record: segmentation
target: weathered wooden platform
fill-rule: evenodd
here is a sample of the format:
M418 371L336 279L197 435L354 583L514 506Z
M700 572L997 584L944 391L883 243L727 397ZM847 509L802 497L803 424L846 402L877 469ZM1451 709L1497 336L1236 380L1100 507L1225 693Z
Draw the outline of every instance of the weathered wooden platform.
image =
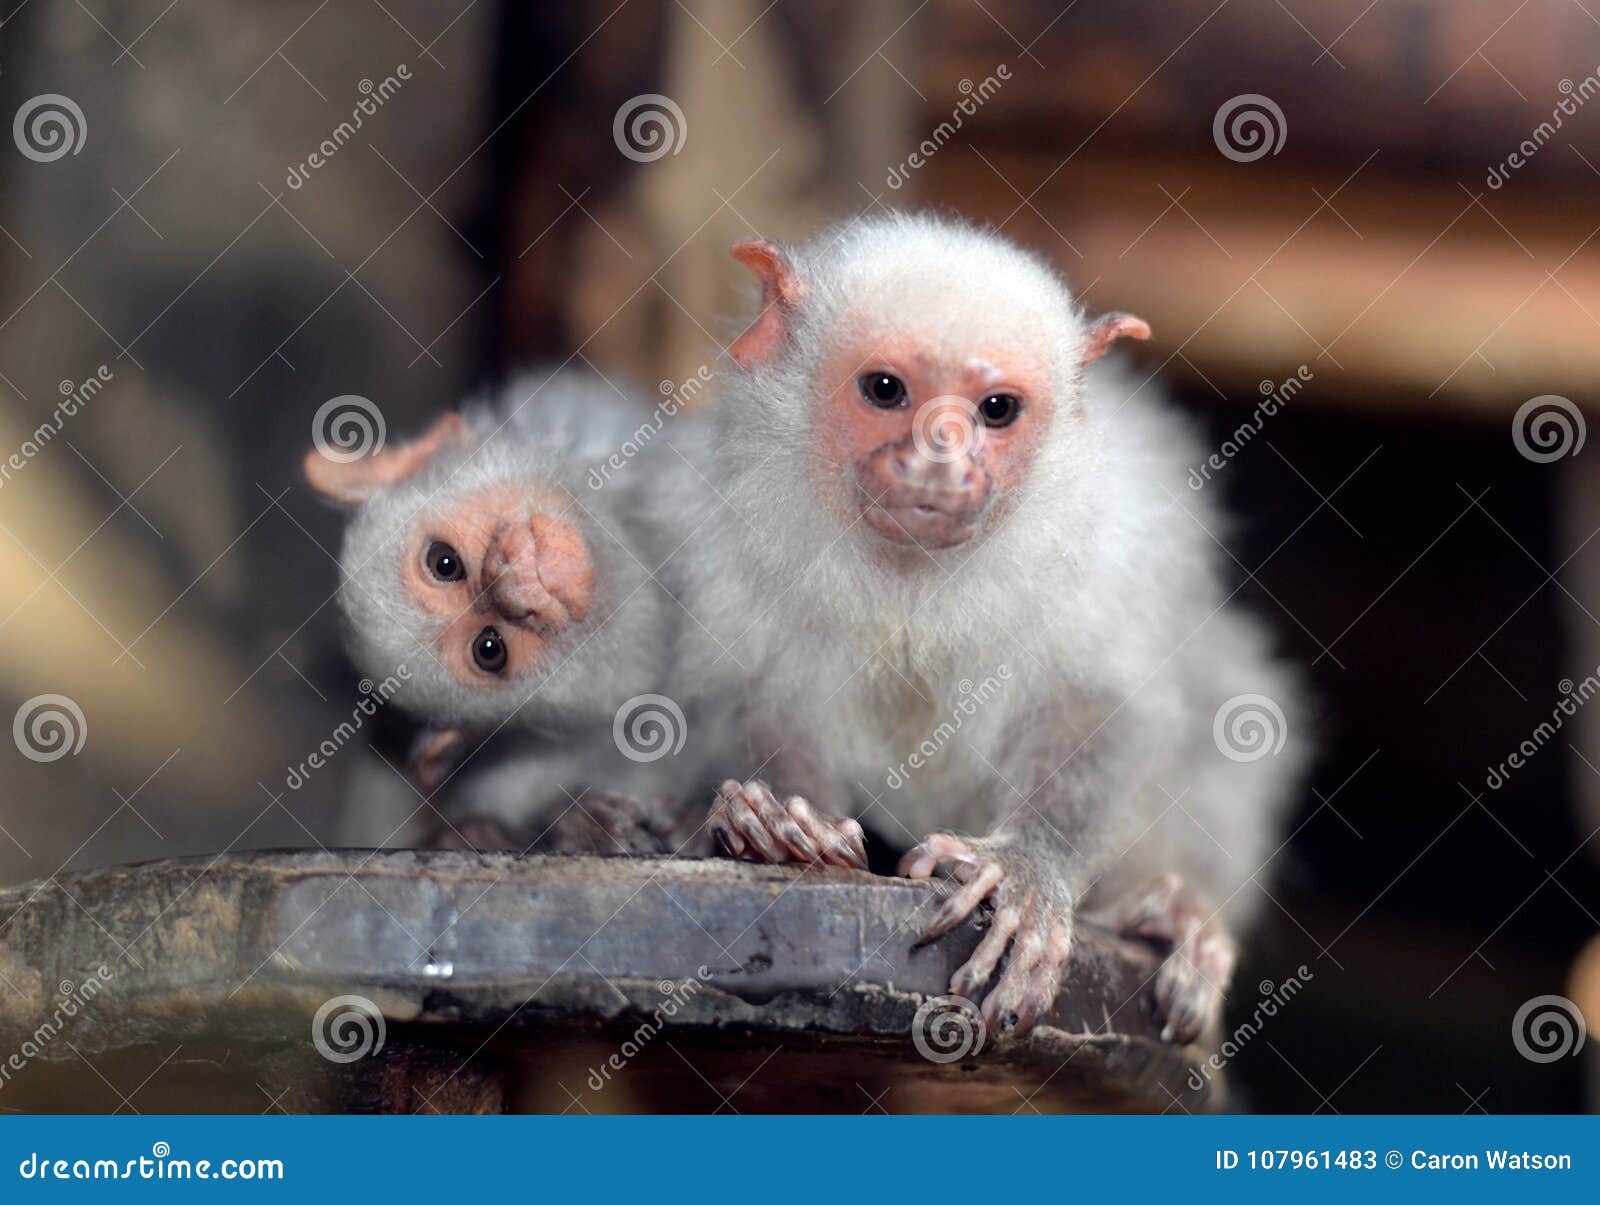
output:
M1154 952L1082 926L1058 1007L1025 1042L971 1049L970 1020L918 1018L919 1006L941 994L982 933L972 922L922 949L912 939L937 886L843 870L758 867L725 860L565 857L355 850L234 854L89 871L0 892L0 1109L186 1111L870 1111L1195 1110L1216 1107L1219 1085L1196 1072L1204 1052L1160 1043L1149 994Z

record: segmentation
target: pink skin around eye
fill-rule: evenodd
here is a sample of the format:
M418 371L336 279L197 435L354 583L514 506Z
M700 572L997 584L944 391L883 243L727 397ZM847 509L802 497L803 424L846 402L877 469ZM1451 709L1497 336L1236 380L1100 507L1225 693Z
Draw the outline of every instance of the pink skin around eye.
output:
M897 334L851 341L826 360L819 380L827 391L817 401L815 429L818 450L828 470L828 481L849 480L849 471L878 448L911 437L919 407L935 398L959 396L975 406L992 394L1012 394L1022 401L1022 411L1010 426L985 429L975 458L992 477L996 495L1002 498L1026 478L1048 426L1053 405L1046 372L1038 357L1021 348L976 348L954 356L932 348L918 335ZM862 398L859 382L863 374L889 372L906 383L910 405L887 410L872 406ZM855 521L860 509L852 488L831 487L823 490L837 516L846 524Z
M586 617L594 597L594 568L580 533L556 515L564 508L558 499L541 498L516 489L499 488L472 495L420 524L406 551L401 573L408 589L421 607L439 618L435 654L452 675L469 686L488 687L540 670L551 638ZM493 627L506 647L506 665L498 674L478 669L471 654L472 643L484 627ZM426 567L427 548L436 541L451 546L466 569L465 580L441 582Z

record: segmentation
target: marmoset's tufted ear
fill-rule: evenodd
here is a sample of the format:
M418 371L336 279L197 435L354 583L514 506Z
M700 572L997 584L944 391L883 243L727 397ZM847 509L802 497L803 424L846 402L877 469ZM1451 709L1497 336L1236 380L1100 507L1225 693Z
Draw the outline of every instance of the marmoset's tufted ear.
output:
M1133 315L1121 312L1113 312L1103 316L1092 324L1086 333L1082 363L1086 365L1100 359L1117 339L1125 337L1148 341L1152 333L1148 323Z
M439 418L424 436L407 444L381 450L350 461L334 460L317 448L308 452L303 462L303 470L308 483L324 498L350 506L363 504L380 490L397 484L416 474L439 450L466 438L466 427L460 415L452 412Z
M731 248L733 256L750 269L762 284L761 310L755 321L730 345L729 352L736 363L747 369L774 358L788 335L792 314L806 295L806 288L786 253L776 243L763 240L738 243Z

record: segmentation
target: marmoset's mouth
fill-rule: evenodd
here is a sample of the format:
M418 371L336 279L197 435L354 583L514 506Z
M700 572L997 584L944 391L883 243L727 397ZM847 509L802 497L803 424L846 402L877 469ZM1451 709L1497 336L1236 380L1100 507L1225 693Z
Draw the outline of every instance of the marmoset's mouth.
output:
M881 535L897 544L933 549L954 547L967 541L974 532L982 509L944 508L928 500L898 505L886 499L865 504L862 513L865 523Z

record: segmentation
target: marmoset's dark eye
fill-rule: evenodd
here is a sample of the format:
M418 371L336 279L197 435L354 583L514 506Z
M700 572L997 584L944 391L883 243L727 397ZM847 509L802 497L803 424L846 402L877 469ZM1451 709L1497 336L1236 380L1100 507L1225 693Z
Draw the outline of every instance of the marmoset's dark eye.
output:
M982 420L987 427L998 428L1007 426L1014 422L1020 414L1022 407L1020 400L1012 394L996 394L984 398L980 404L979 411Z
M455 582L465 580L466 574L465 567L457 551L450 545L440 541L433 541L427 547L424 558L426 568L435 579L442 582Z
M858 384L863 398L873 406L886 409L898 407L907 401L907 389L905 384L899 377L888 373L879 372L864 375L859 379Z
M472 655L475 665L484 672L497 674L504 670L507 662L507 647L500 635L493 627L485 627L474 638L472 645Z

